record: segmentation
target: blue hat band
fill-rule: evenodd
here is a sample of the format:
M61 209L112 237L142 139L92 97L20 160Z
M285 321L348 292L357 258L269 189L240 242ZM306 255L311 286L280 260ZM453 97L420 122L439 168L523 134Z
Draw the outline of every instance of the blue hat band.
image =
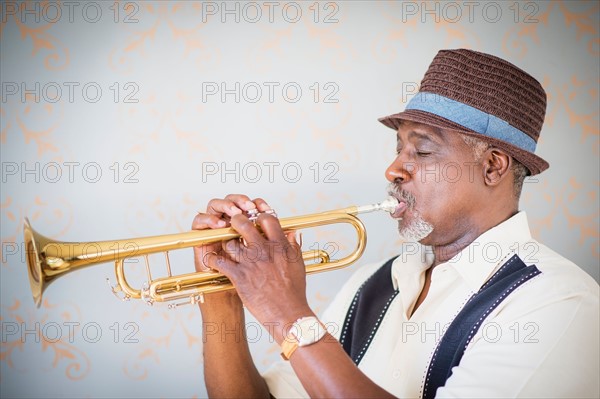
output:
M536 148L536 141L524 132L512 126L507 122L495 116L468 105L437 94L425 92L419 92L408 103L405 110L418 110L437 115L488 137L504 141L522 149L533 153Z

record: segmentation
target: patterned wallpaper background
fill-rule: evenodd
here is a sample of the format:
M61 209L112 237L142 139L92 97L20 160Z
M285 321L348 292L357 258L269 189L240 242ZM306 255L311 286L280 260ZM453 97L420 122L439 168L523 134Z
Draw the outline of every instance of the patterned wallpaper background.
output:
M36 231L62 241L88 242L187 231L194 215L209 199L235 192L266 198L282 217L383 200L386 184L383 173L395 152L394 133L377 122L375 118L400 111L414 93L431 59L440 48L467 47L504 57L539 78L549 94L549 107L538 150L551 164L550 170L526 182L520 207L528 212L534 237L574 261L599 280L599 6L597 2L564 1L389 2L191 2L111 1L33 2L1 2L1 74L2 90L0 138L2 163L1 222L1 321L0 380L2 397L204 397L201 322L196 306L175 310L116 300L103 280L108 276L114 283L113 266L106 264L78 271L51 284L39 309L31 300L22 239L23 217L28 216ZM359 265L389 257L401 248L393 221L384 214L363 217L369 233L369 246L361 261L347 269L309 277L309 298L316 311L324 308L344 281ZM305 246L342 252L353 247L352 234L342 229L323 228L304 236ZM279 348L250 316L246 330L260 370L278 358ZM184 273L194 270L190 249L171 254L174 268ZM133 281L144 281L144 269L140 261L127 264ZM153 256L152 273L162 276L160 256Z

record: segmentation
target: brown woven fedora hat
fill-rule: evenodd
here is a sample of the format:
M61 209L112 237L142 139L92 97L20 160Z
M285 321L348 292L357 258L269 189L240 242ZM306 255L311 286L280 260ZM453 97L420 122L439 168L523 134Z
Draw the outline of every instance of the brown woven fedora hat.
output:
M531 175L539 174L549 167L549 163L534 154L546 111L546 94L540 83L533 77L514 65L500 58L487 54L466 49L440 50L429 67L422 81L418 92L409 102L403 112L378 119L385 125L396 130L400 120L407 120L453 130L482 139L503 150L527 167Z

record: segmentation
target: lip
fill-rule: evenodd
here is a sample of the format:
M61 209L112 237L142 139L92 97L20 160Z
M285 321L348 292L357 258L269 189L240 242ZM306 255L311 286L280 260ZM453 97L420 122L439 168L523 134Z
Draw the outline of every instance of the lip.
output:
M390 215L392 218L397 219L401 219L408 206L405 200L401 198L393 193L389 194L394 197L398 202L398 204L395 209Z
M399 200L399 202L395 209L393 213L391 213L391 217L397 219L401 219L403 215L407 208L407 205L405 201Z

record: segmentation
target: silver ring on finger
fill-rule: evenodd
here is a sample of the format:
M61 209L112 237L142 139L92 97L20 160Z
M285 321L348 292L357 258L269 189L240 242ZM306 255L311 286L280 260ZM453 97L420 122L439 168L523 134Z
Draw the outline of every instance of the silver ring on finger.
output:
M218 254L214 251L209 251L204 254L201 259L201 263L205 270L206 271L217 273L218 271L214 269L207 265L205 261L205 257L210 254L215 254L213 255L218 256Z

